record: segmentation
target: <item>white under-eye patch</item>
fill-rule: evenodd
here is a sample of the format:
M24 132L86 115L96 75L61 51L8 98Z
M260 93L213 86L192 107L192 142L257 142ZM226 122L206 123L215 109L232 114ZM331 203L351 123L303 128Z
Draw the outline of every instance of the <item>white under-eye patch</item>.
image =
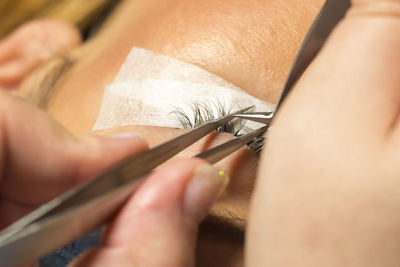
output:
M219 117L218 109L222 106L226 107L230 112L254 105L253 111L273 111L274 105L256 98L223 79L196 66L144 49L134 47L130 53L113 83L106 87L99 115L93 130L98 130L130 125L144 125L183 128L173 111L180 110L191 116L193 103L206 103L210 112L214 113L214 117ZM248 123L245 128L253 128L252 123Z

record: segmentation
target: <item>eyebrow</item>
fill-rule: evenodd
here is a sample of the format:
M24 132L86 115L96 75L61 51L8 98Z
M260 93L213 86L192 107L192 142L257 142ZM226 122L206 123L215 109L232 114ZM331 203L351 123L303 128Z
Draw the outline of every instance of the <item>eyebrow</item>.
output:
M56 64L53 66L49 67L45 74L37 80L30 86L29 91L26 96L26 99L31 103L39 108L46 110L49 100L54 93L55 86L58 81L74 66L75 60L67 56L58 55L48 62L47 65ZM43 67L46 68L46 65Z

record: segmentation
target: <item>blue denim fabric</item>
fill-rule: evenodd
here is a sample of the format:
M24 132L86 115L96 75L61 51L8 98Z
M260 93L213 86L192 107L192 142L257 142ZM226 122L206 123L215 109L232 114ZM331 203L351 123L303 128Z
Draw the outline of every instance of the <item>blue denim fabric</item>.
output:
M101 236L102 231L99 229L72 243L66 246L65 247L43 257L39 262L39 267L64 267L68 264L77 256L81 253L90 248L96 247L100 244Z

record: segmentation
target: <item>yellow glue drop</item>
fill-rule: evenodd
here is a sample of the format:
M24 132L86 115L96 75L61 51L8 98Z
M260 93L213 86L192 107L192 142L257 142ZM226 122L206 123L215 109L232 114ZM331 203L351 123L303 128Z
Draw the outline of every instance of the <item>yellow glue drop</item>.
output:
M219 174L220 176L224 176L225 172L221 170L220 172L219 170Z

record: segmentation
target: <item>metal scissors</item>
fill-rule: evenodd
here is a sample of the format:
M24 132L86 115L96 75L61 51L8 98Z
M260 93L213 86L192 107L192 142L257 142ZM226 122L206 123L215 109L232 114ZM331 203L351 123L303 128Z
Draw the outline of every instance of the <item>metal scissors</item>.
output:
M236 115L236 117L262 123L269 125L284 100L297 81L309 65L320 50L333 29L337 24L345 15L351 4L351 0L327 0L321 10L311 27L297 55L295 62L290 71L282 91L274 112L264 112L240 114Z

